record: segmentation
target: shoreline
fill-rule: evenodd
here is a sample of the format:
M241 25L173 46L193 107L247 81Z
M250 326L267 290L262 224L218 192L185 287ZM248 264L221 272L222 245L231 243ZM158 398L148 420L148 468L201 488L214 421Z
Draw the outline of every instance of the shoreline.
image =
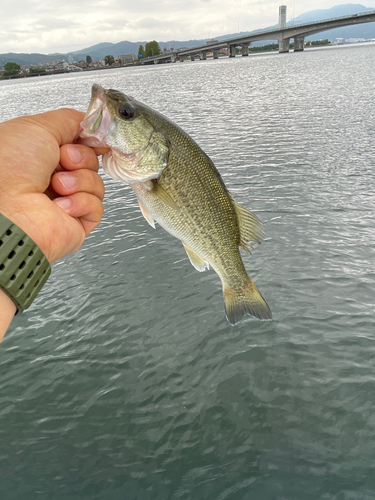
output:
M26 74L5 76L0 76L0 81L26 78L44 76L63 74L81 74L87 72L99 71L133 67L149 67L153 64L142 64L138 60L137 62L118 66L109 66L97 68L92 68L82 69L82 71L73 71L59 70L51 72L42 71L37 73ZM368 41L364 42L342 43L333 42L323 45L317 45L305 47L303 51L318 50L330 48L338 48L358 46L375 44L373 41ZM248 57L273 54L278 53L277 49L273 50L262 50L250 52ZM229 59L229 57L225 55L219 57L219 59ZM212 56L207 58L206 60L213 60ZM172 64L171 62L161 63L162 64ZM235 57L242 57L244 56L238 55ZM292 49L289 53L293 53ZM188 58L185 62L189 62ZM158 67L158 64L154 65Z

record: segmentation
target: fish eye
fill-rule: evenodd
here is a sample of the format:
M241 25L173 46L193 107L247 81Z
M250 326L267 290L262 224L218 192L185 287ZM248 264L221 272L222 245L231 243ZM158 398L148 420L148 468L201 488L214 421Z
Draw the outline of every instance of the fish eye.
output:
M135 114L134 110L130 104L126 103L122 104L121 103L118 109L119 113L124 119L128 120L132 119L135 115Z

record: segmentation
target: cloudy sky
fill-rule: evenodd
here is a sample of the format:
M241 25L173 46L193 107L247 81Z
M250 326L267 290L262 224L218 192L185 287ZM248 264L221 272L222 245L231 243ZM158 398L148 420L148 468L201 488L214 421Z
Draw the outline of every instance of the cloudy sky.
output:
M267 27L277 22L279 5L284 4L288 7L287 20L314 9L326 9L338 4L357 3L375 9L375 0L352 1L336 0L237 0L233 2L226 0L49 0L1 0L0 9L0 53L11 52L35 52L46 53L75 51L102 42L116 42L127 40L135 42L153 40L161 41L199 39Z

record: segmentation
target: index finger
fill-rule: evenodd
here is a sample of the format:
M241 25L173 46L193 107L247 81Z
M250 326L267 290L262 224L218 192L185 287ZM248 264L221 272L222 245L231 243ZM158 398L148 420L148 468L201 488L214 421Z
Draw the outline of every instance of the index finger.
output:
M55 110L36 115L25 116L21 117L24 121L42 128L53 136L56 140L59 146L66 144L73 143L79 131L79 126L85 115L85 113L69 108L63 108L61 109Z

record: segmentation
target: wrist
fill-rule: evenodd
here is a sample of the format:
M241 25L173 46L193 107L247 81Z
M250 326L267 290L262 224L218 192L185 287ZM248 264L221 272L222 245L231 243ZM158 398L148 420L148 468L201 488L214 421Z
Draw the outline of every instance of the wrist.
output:
M14 303L7 294L0 289L0 341L5 333L13 318L17 311L16 305Z
M29 307L46 281L51 271L49 263L41 250L29 236L24 231L3 215L0 213L0 289L13 301L18 312L21 312Z

